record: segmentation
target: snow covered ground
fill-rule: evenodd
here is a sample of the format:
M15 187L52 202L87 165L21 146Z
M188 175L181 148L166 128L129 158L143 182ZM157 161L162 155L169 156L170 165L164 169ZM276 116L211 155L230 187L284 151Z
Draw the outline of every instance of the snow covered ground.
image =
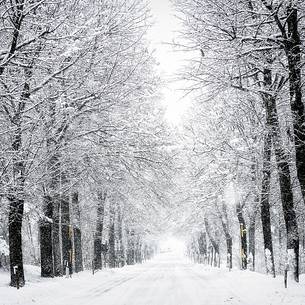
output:
M89 271L74 275L72 279L65 278L47 279L40 279L37 268L29 267L25 268L28 281L26 286L18 291L8 286L8 273L0 273L0 305L13 305L17 304L28 305L32 304L41 305L167 305L219 305L223 304L232 305L276 305L280 304L291 305L305 305L305 277L301 277L302 283L298 285L291 283L288 289L284 289L282 276L275 279L261 274L245 271L234 271L230 272L224 269L217 269L196 265L168 253L164 253L153 260L142 265L130 266L119 269L102 271L92 275Z

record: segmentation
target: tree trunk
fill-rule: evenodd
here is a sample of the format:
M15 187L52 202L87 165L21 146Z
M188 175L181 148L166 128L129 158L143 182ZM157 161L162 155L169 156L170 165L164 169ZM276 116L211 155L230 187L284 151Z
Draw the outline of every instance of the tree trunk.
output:
M219 252L215 249L214 257L214 261L213 266L216 267L217 267L218 263L217 257L218 259Z
M208 247L208 251L207 264L210 265L211 255L211 249L212 248Z
M276 101L274 95L265 95L267 119L269 119L272 130L272 137L279 177L281 197L284 216L287 234L287 252L290 263L290 268L292 268L295 281L299 282L299 236L296 215L294 208L293 195L289 163L289 158L284 149L283 145L276 106ZM264 69L264 79L266 87L270 89L272 82L272 75L270 69Z
M256 225L256 221L257 209L250 218L249 229L248 228L249 240L249 258L251 258L251 270L254 271L255 271L255 235ZM257 200L259 200L258 197Z
M255 246L256 242L255 241L256 226L257 214L259 210L260 204L260 198L258 188L259 183L257 175L257 160L256 155L254 150L253 152L252 162L251 169L251 180L253 184L253 186L252 184L254 200L253 205L254 205L252 209L249 213L249 225L248 232L249 240L248 238L249 243L249 247L248 266L250 263L250 269L255 272L255 258L256 260L255 253L256 255Z
M22 244L22 224L24 209L24 199L22 198L24 195L24 172L25 170L23 161L19 161L15 156L15 160L13 165L14 177L18 177L15 182L18 186L11 188L11 193L8 197L9 201L9 243L10 263L10 267L11 281L10 285L14 287L19 287L23 286L25 282L24 277L23 263ZM17 155L21 146L21 133L20 136L16 137L13 146L15 149ZM18 128L19 132L21 130Z
M205 232L201 232L199 236L198 241L200 257L200 263L204 263L206 259L207 255L207 245L206 234Z
M16 112L14 116L14 124L16 129L13 134L12 149L13 155L12 157L13 161L12 168L13 180L11 188L7 197L9 201L9 242L10 262L11 286L18 287L23 286L25 282L23 266L22 243L22 224L24 208L25 180L26 163L22 147L22 117L26 102L30 97L29 88L29 80L32 75L32 72L30 68L24 68L25 76L25 80L19 103L16 106ZM23 9L23 3L22 6L16 9Z
M222 226L226 241L227 255L227 266L231 271L232 267L232 246L233 244L232 237L229 230L229 222L226 206L223 200L221 204L222 205L221 210L220 212L218 208L217 208L221 221ZM216 205L217 207L217 202Z
M97 212L97 216L96 229L94 241L94 269L102 269L102 237L103 229L104 213L106 196L106 192L99 192L98 195Z
M22 243L22 223L24 208L24 200L19 198L19 200L14 197L9 199L9 242L10 264L10 268L11 280L10 285L14 287L21 287L25 284L23 264Z
M298 18L298 10L295 4L290 0L287 7L287 22L288 36L285 42L285 49L288 62L289 76L290 101L291 109L293 116L294 136L296 155L296 162L297 174L301 188L304 201L305 199L305 117L304 104L302 98L302 83L301 74L302 60L301 56L302 52L301 49L302 43L300 37L298 26L299 21Z
M285 222L287 234L287 252L289 257L290 263L290 267L293 271L295 281L298 282L299 280L299 236L297 222L296 214L294 209L292 189L290 177L290 172L288 163L282 161L281 157L277 154L277 160L279 171L279 175L281 190L281 195Z
M236 211L239 223L240 231L241 255L241 266L243 270L247 269L247 232L246 225L242 212L242 207L240 203L239 202L236 206Z
M118 253L119 263L122 268L124 266L126 262L125 255L124 243L123 238L123 218L122 214L121 207L119 207L118 212L118 240L119 246Z
M68 271L71 276L73 271L72 264L73 266L72 255L73 255L72 250L72 237L73 231L72 226L70 222L70 205L69 198L65 197L67 198L62 198L61 203L61 228L62 236L61 234L62 244L62 252L63 270L63 274L67 275Z
M63 276L62 258L61 235L61 230L60 226L61 222L60 215L60 200L58 195L51 197L47 195L44 199L44 218L40 222L40 243L41 265L41 276L44 277Z
M61 237L61 228L60 223L61 225L60 212L60 206L61 204L59 195L53 197L53 213L52 234L52 242L53 251L54 267L54 275L57 276L62 276L63 274L62 256Z
M61 221L60 216L60 208L61 204L60 200L60 182L61 178L60 163L60 154L56 151L58 144L54 142L53 138L47 138L47 149L50 156L47 164L47 168L50 178L47 184L47 194L44 198L43 204L44 218L40 223L40 231L42 234L40 241L41 263L41 275L44 277L62 276L63 272L62 264L61 243L61 230L60 225ZM50 116L54 119L55 113ZM51 111L55 111L54 110L51 106ZM51 261L53 266L51 268Z
M227 256L227 266L229 269L230 271L232 268L232 247L233 243L232 238L230 234L227 234L226 237Z
M82 246L82 242L81 225L81 221L80 208L79 203L78 192L74 192L72 195L72 201L74 220L74 246L75 266L75 272L77 273L83 271L83 267Z
M283 151L278 148L280 151L276 152L276 156L279 174L280 185L281 191L281 196L283 208L284 218L286 227L287 237L287 253L289 261L289 268L291 268L296 282L299 282L299 237L297 221L296 214L294 208L292 188L290 175L290 171L288 162L283 161Z
M274 255L272 241L271 223L270 210L269 197L270 191L271 169L271 154L272 138L268 119L267 118L266 131L264 137L263 165L263 174L261 194L261 217L263 233L264 245L264 254L265 258L266 270L267 274L270 273L275 277Z
M115 209L113 201L111 204L110 211L110 219L109 238L109 264L110 268L115 268L116 266L116 260L115 241Z
M74 227L74 233L73 231L74 237L74 247L75 265L75 272L77 273L83 271L83 267L82 248L82 237L80 228Z
M128 244L127 255L127 264L129 265L133 265L135 262L135 240L134 242L135 236L134 232L132 229L131 231L127 230L127 240Z
M217 255L221 254L218 252L220 252L219 243L217 239L212 236L211 231L209 224L209 223L206 217L205 216L204 221L206 232L212 245L212 250L211 265L212 265L214 261L214 266L217 266Z
M41 267L41 277L53 277L54 275L53 253L52 240L52 229L53 209L53 205L52 200L50 196L45 196L44 199L44 205L43 203L44 210L43 212L45 217L40 221L39 230L40 228L40 245Z
M136 263L142 263L142 244L140 235L138 235L136 246Z
M210 254L211 252L210 257L210 265L213 266L214 256L215 255L214 252L214 248L211 244L210 249Z

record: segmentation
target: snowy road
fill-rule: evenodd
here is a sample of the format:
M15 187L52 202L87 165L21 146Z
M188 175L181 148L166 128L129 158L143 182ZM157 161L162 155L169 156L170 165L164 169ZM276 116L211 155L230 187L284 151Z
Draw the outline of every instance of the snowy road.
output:
M205 268L201 265L195 265L182 259L178 259L168 254L164 254L158 258L142 265L130 266L120 269L99 272L94 275L85 272L75 276L71 279L49 279L39 280L32 279L32 282L28 282L26 287L17 291L12 288L0 286L0 305L20 304L27 305L33 304L44 305L147 305L219 305L223 304L234 305L258 305L282 304L305 305L305 288L303 284L298 286L294 285L287 290L283 288L281 278L273 279L257 273L236 271L232 272L223 269Z

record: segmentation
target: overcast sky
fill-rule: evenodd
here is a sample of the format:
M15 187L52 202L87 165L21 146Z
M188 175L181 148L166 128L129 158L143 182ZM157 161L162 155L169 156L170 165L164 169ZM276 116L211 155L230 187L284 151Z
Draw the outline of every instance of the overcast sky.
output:
M166 117L169 122L174 125L177 125L181 123L181 115L185 112L188 103L186 99L180 100L183 93L179 90L182 86L179 84L171 82L178 72L182 67L184 54L173 50L173 47L169 45L177 36L177 32L181 27L180 23L174 15L175 12L170 0L150 0L150 4L153 16L154 24L149 33L149 37L151 41L151 47L155 50L154 54L157 60L160 64L159 68L163 78L168 81L166 87L163 91L164 99L162 101L166 108Z

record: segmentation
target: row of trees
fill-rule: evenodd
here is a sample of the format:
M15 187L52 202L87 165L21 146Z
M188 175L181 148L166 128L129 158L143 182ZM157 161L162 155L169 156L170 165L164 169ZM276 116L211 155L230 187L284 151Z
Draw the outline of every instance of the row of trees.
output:
M3 237L9 242L11 286L24 285L23 254L22 243L30 243L33 249L31 256L41 262L41 275L45 277L62 276L66 267L81 271L83 262L94 261L94 268L101 268L102 238L108 241L110 266L139 261L152 255L153 246L144 239L156 229L152 220L144 217L149 210L152 216L159 212L151 202L163 203L164 199L159 190L167 171L168 158L163 149L167 139L162 122L162 112L156 99L157 86L159 81L154 72L154 61L147 48L145 37L149 24L149 11L145 3L139 0L93 1L53 1L5 0L0 2L0 183L1 217L6 225L1 228ZM152 226L143 230L147 222ZM102 223L107 215L107 226ZM41 254L36 254L39 243ZM103 205L108 201L108 209Z
M256 232L262 237L262 247L259 248L264 257L267 272L275 275L276 271L292 271L295 281L299 281L300 263L300 247L304 230L305 162L305 138L304 93L302 78L304 45L303 36L305 7L303 1L232 0L232 1L197 0L181 1L175 1L178 16L185 27L182 34L183 48L195 54L189 65L190 69L184 71L183 77L189 84L188 89L196 94L197 101L194 105L192 121L187 132L192 149L189 155L190 165L187 171L188 179L193 182L193 192L189 192L198 214L190 212L189 220L197 223L196 248L197 253L205 253L206 249L200 241L202 234L206 234L214 250L218 255L220 243L225 243L229 269L232 267L232 241L239 239L241 268L247 268L247 264L255 269ZM284 248L286 252L284 262L281 256L274 255Z

